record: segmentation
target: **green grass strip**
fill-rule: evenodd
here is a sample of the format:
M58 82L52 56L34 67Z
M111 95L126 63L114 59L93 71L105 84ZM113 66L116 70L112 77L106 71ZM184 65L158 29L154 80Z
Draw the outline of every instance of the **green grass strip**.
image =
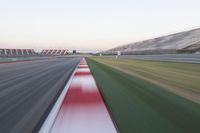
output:
M200 105L169 92L158 86L146 81L140 79L117 70L113 68L100 63L95 61L91 59L87 59L90 68L94 76L98 86L99 86L104 97L111 111L113 117L121 133L199 133L200 129Z
M193 93L200 94L200 83L199 85L200 77L200 64L184 63L157 61L148 61L138 60L122 59L118 59L106 57L92 57L92 59L102 63L111 65L123 70L129 73L136 74L137 74L144 77L172 87L175 88L183 89L188 92Z

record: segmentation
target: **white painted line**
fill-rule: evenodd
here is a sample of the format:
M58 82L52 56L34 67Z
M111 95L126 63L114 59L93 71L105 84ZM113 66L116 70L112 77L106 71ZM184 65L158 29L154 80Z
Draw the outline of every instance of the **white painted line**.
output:
M88 67L88 65L86 64L81 64L78 66L83 67Z
M92 75L88 75L86 76L74 76L73 80L71 84L72 85L77 85L82 86L82 92L90 92L95 91L97 90L93 88L97 88L96 85L95 81Z
M75 72L90 72L90 69L88 68L77 68L77 71Z
M74 71L71 76L63 90L55 104L49 114L42 126L39 132L40 133L49 133L53 125L56 118L61 107L66 94L68 90L73 78L76 71L77 66L74 70Z

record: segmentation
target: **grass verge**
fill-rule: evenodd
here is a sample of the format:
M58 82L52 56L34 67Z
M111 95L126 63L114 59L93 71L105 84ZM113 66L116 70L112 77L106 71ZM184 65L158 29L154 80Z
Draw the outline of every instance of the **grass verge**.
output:
M97 61L111 66L125 72L152 82L161 86L168 90L198 103L200 103L200 83L199 85L200 77L200 64L182 63L170 62L152 61L132 60L127 59L123 59L105 58L93 57L92 59L96 60Z
M198 133L200 130L199 121L200 123L200 105L169 92L160 87L156 85L141 79L117 70L113 68L98 62L91 59L87 59L90 68L93 74L98 86L99 86L104 97L110 109L114 119L121 133L134 133L132 132L141 133L190 133Z

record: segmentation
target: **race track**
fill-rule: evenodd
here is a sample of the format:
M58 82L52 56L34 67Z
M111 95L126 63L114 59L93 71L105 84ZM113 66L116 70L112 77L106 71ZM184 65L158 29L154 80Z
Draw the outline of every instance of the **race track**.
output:
M3 133L22 133L37 132L54 104L73 71L81 59L78 57L70 57L68 58L62 58L32 61L28 62L15 63L7 64L0 64L0 126L0 131Z

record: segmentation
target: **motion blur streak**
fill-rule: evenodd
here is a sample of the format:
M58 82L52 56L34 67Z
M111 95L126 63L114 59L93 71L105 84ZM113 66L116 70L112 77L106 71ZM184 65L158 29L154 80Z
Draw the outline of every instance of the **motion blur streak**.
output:
M81 59L77 57L76 58L72 58L57 58L42 60L36 60L32 62L24 62L8 64L0 64L0 125L5 125L0 127L0 132L5 133L24 133L37 132L48 114L53 105L54 104L69 78L71 74Z
M106 107L100 93L98 89L91 73L87 65L86 64L85 60L82 60L80 64L75 73L75 75L70 86L67 94L63 102L63 104L60 110L57 118L54 125L53 125L51 133L91 133L95 132L96 133L116 133L116 130Z

